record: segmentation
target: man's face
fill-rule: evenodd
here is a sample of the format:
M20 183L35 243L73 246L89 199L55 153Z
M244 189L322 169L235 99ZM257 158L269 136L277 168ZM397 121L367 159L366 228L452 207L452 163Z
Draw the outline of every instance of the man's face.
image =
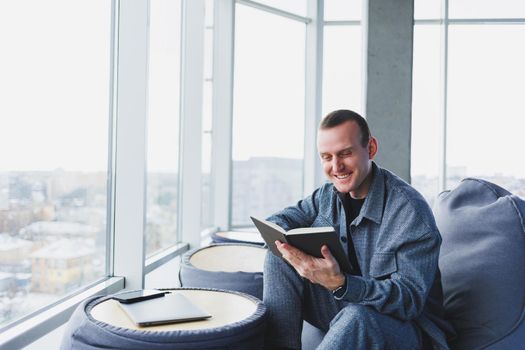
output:
M363 198L367 195L371 180L371 160L374 158L377 151L377 141L371 136L367 146L363 147L361 143L361 133L358 124L353 121L348 121L333 128L319 130L318 135L317 144L324 172L327 177L334 185L339 192L346 193L350 193L353 198Z

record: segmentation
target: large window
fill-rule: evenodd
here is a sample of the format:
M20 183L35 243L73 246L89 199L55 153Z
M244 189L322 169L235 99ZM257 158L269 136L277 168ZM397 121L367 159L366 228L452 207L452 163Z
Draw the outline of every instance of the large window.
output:
M177 231L178 224L179 172L179 119L180 61L181 2L169 0L152 0L150 4L149 69L149 96L147 156L146 252L149 255L168 247L179 241Z
M525 92L523 84L525 77L525 50L521 44L525 35L525 4L520 1L505 1L504 4L485 1L475 3L465 0L449 0L448 16L443 22L436 17L437 8L431 13L421 11L423 1L416 2L416 14L414 48L412 160L412 182L431 201L440 190L452 188L464 177L478 177L498 184L518 195L525 197L525 168L520 159L525 142L522 136L525 126L523 96ZM420 22L426 15L430 20Z
M339 109L349 109L361 113L362 111L362 70L361 27L358 23L357 25L325 25L324 30L323 83L323 94L322 115L324 116L331 111Z
M452 19L458 19L469 18L473 19L486 18L499 18L503 19L508 18L525 18L525 6L522 0L500 0L496 2L491 0L449 0L449 17Z
M469 176L481 177L501 185L511 191L525 197L525 166L522 161L525 148L525 105L523 97L525 93L525 65L525 48L521 43L525 35L525 23L518 25L505 24L497 25L449 25L448 90L447 157L447 186L453 186L462 178Z
M360 21L362 16L362 0L324 0L324 21L346 21L351 20L356 21Z
M250 215L263 217L294 203L302 197L302 179L304 127L304 82L305 24L297 21L238 4L236 8L235 39L235 53L233 123L233 163L232 226L250 225Z
M442 8L443 0L414 0L414 19L417 20L442 19Z
M111 3L105 0L75 1L58 0L38 1L0 1L0 97L0 326L53 302L66 294L91 283L107 275L106 257L108 190L108 154L110 78Z
M440 53L441 43L441 24L427 24L423 25L416 25L414 29L413 85L412 92L413 96L412 113L411 184L422 193L427 200L432 201L435 195L440 191L440 170L441 148L442 144L440 140L442 136L441 113L442 91L441 80L441 57Z
M338 0L326 0L324 8L324 12L323 71L323 90L322 117L333 110L342 109L349 109L362 113L362 37L360 21L361 17L361 0L344 1Z

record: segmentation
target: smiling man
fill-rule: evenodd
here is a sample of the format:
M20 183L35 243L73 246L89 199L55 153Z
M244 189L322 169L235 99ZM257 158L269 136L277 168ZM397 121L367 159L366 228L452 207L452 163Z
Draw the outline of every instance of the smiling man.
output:
M453 334L452 326L443 318L442 295L438 259L441 238L430 209L420 194L400 178L372 162L378 151L378 142L371 134L366 120L356 113L348 110L338 110L327 115L320 124L317 145L324 172L329 182L316 190L312 195L268 218L287 230L300 227L333 226L338 233L352 267L351 273L343 273L325 245L321 251L323 258L312 257L289 245L275 242L284 259L268 253L265 264L264 301L270 315L265 349L300 349L302 322L306 320L327 333L318 349L448 349L447 337Z

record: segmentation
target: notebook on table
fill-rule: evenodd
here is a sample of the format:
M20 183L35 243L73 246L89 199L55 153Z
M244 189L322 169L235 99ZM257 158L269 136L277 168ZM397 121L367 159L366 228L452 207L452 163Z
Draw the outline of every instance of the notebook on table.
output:
M138 326L148 326L165 324L192 321L207 319L212 316L193 303L184 295L177 293L168 293L163 297L142 301L130 304L119 303L121 307L132 321Z

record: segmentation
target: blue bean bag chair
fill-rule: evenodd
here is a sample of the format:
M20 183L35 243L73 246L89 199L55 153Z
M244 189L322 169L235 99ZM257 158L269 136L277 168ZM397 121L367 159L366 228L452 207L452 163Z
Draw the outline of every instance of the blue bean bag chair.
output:
M233 290L252 295L262 300L263 288L263 264L264 260L260 260L260 271L247 272L245 271L236 271L236 266L232 266L228 271L219 271L209 270L197 267L192 262L192 257L197 254L204 254L217 248L224 247L244 247L249 250L258 251L262 254L266 254L266 249L261 246L257 245L237 243L224 243L220 244L213 244L209 246L192 250L185 253L180 264L179 279L182 287L216 288L228 290ZM239 265L242 265L242 261L238 261ZM240 256L239 260L245 258Z
M525 202L501 187L486 181L467 177L455 189L441 193L437 199L434 209L437 224L443 238L439 262L442 278L446 316L454 325L458 333L457 338L450 343L452 349L460 350L487 349L525 349L525 323L524 319L525 299Z
M208 289L209 292L233 293L249 299L256 303L255 312L245 319L219 327L194 330L154 331L146 331L119 327L94 319L90 312L96 305L105 301L112 296L97 296L87 299L77 307L66 326L60 349L91 350L99 349L160 350L200 349L229 350L261 349L263 345L266 322L266 308L261 302L252 296L237 292Z

